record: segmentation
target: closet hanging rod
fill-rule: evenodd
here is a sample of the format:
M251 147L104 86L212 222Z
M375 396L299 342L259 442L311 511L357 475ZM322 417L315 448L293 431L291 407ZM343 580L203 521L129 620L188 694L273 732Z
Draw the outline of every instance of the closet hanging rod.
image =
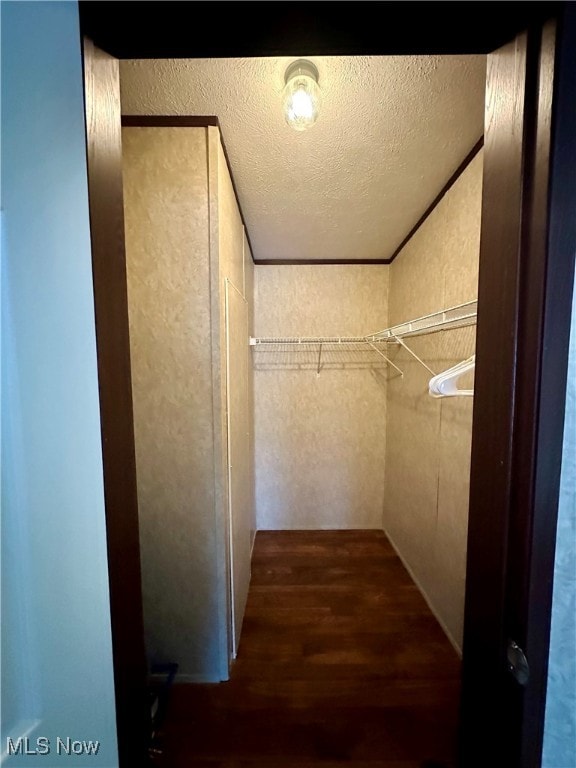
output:
M369 335L365 338L372 340L393 342L397 339L469 326L476 323L477 313L477 301L473 300L462 304L411 320Z

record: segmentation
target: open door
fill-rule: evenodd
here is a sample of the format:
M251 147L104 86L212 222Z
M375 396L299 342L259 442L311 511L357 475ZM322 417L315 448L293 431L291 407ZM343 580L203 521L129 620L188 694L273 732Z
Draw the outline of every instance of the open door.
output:
M104 478L117 729L121 765L144 765L149 735L149 710L146 689L146 664L144 646L135 453L130 359L122 177L120 93L119 86L119 62L86 40L84 44L84 73L90 218Z
M478 328L473 433L463 674L461 765L470 768L499 764L511 768L536 768L541 765L557 512L560 474L571 297L574 270L576 193L573 170L576 165L576 129L574 109L567 99L574 93L574 15L569 9L559 22L531 29L488 57Z

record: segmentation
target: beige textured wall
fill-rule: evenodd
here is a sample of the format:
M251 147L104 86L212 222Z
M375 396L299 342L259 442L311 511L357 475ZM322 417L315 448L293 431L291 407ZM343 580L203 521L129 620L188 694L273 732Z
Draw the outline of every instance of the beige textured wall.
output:
M249 442L250 460L252 469L251 482L251 492L252 505L250 523L250 532L251 548L253 546L257 528L255 491L255 450L254 417L255 410L254 395L254 371L251 350L248 350L248 383L249 403L248 407L249 417ZM255 268L249 243L245 233L244 235L244 243L245 295L247 299L249 335L254 336L254 276Z
M428 393L429 373L401 349L394 354L394 361L404 370L404 378L391 380L388 387L387 414L386 492L384 510L384 528L456 646L461 647L463 621L472 413L472 398L432 399ZM481 152L390 266L389 320L391 325L477 298L482 172ZM474 354L475 326L406 340L412 349L437 373Z
M384 496L384 466L386 423L386 386L389 372L382 360L373 351L324 351L321 375L316 374L318 348L300 351L252 351L255 370L255 426L256 500L258 529L381 528ZM387 326L388 267L384 266L255 266L255 336L361 335Z
M252 480L253 472L250 437L249 388L248 309L246 300L233 286L232 282L226 281L226 350L227 354L228 428L229 488L232 552L233 636L232 643L235 655L238 649L251 575L251 537L253 502L252 495Z
M125 203L131 345L146 642L150 658L178 661L181 680L208 681L226 678L233 644L230 619L232 603L236 610L236 634L238 638L250 575L250 556L255 526L253 451L253 400L249 345L251 313L245 291L253 292L251 259L217 129L211 128L127 128L123 131ZM230 595L230 556L236 593ZM234 549L229 551L231 513ZM226 293L231 299L226 312Z
M207 155L206 129L124 128L123 133L125 209L131 348L145 627L148 655L159 660L174 660L180 663L180 673L193 679L219 679L219 608L214 511L215 506L211 360L210 285Z
M232 541L232 550L229 554L232 572L226 575L232 578L232 625L230 653L234 656L238 646L250 579L250 565L254 522L254 469L252 445L253 405L252 379L249 343L251 311L246 290L247 283L252 296L252 282L245 275L251 276L251 254L247 248L243 225L222 146L218 129L211 127L208 131L209 148L210 212L212 227L210 246L212 253L218 252L218 269L213 271L212 293L213 311L219 315L219 339L213 339L213 350L219 349L219 368L214 377L220 381L220 391L223 489L219 495L224 505L220 518L224 520L226 541ZM230 525L231 539L227 534Z

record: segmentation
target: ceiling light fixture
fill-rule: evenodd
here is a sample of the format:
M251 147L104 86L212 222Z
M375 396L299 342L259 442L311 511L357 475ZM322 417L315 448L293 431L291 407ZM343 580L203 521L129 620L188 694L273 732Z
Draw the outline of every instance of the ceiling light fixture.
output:
M306 60L297 60L288 67L285 74L285 87L283 93L283 100L285 117L288 124L297 131L303 131L313 126L318 117L320 102L320 89L318 83L318 71L315 65Z

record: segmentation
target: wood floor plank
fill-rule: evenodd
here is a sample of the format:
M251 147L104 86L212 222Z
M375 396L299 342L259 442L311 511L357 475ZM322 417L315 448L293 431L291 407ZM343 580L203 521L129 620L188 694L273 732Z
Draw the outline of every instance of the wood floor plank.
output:
M238 656L229 682L217 685L175 685L164 734L167 768L344 768L451 768L455 763L461 662L382 531L282 531L258 533L253 556L252 578Z

